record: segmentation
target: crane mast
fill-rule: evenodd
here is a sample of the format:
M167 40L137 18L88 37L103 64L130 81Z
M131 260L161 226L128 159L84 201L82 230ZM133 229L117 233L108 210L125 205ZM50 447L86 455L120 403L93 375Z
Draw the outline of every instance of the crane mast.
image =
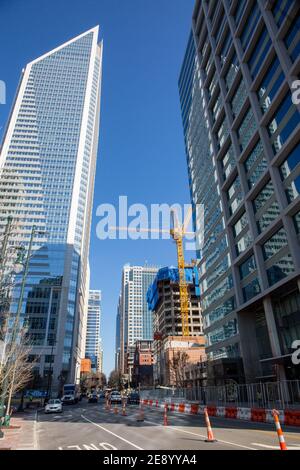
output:
M179 279L180 303L180 309L182 324L182 336L189 336L189 304L188 289L185 277L185 266L183 246L183 241L182 236L177 233L177 235L174 230L171 230L171 234L176 242L178 263Z

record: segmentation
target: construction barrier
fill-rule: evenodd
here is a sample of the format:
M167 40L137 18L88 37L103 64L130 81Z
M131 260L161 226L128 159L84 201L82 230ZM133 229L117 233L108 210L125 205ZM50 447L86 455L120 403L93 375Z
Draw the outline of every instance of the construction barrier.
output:
M213 406L208 406L207 409L208 415L211 416L216 416L217 414L216 415L217 411L217 407Z
M249 421L251 420L251 408L239 407L237 409L237 419Z
M224 417L225 415L225 407L217 407L216 410L216 416L220 417Z
M300 411L289 410L285 410L287 411L284 411L284 423L285 425L300 426Z
M184 413L185 411L185 404L181 403L178 405L178 412Z
M267 423L271 423L274 421L272 413L272 410L257 408L233 407L219 407L211 406L206 408L209 416L224 417L231 419L236 419L248 421ZM174 412L197 415L198 414L203 414L206 407L202 405L179 402L181 403L174 403L168 402L169 410ZM279 410L279 418L285 425L300 426L300 411L288 410L283 411ZM165 402L156 400L155 403L156 408L160 408L164 410L165 406ZM147 400L141 400L144 404Z
M266 422L266 410L259 408L252 408L251 411L251 421L260 422Z
M236 419L237 417L237 408L235 407L226 407L225 410L225 417L227 418Z
M287 448L284 437L281 427L279 419L279 412L276 410L272 410L272 414L274 419L275 424L279 442L280 448L282 450L287 450Z
M165 404L164 409L164 426L167 426L168 424L168 415L167 417L168 409L168 404Z

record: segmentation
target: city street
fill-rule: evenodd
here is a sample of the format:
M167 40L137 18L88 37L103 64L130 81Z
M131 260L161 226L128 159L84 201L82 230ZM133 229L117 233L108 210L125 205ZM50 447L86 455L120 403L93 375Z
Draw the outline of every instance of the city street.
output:
M37 449L56 450L177 450L274 450L279 449L275 427L271 425L219 418L212 418L211 422L216 442L210 443L205 442L207 435L203 416L190 416L173 413L168 416L169 426L163 426L163 411L159 410L144 408L145 418L143 422L138 422L139 410L137 406L129 406L126 410L127 416L122 416L121 407L118 408L118 414L105 410L104 404L89 404L85 401L77 405L65 406L62 414L45 415L42 411L38 415L38 422L36 428ZM300 433L298 428L292 427L282 427L289 450L300 450Z

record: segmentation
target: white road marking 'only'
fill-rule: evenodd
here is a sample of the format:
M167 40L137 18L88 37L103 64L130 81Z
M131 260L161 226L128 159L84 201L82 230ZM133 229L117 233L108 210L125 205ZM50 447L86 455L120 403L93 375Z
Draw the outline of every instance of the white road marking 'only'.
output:
M64 450L71 449L80 450L97 450L95 451L101 450L94 444L82 444L82 446L78 445L73 445L65 446L65 449L64 448L63 446L58 447L58 450ZM99 445L102 449L107 450L118 450L116 447L108 443L102 442L104 443L99 443Z

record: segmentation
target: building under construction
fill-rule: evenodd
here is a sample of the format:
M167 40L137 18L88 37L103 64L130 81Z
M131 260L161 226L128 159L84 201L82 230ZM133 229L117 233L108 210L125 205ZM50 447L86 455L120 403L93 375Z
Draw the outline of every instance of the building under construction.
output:
M179 355L184 352L188 363L196 363L205 360L205 340L203 334L203 327L200 303L200 294L197 269L193 266L185 268L185 280L187 285L189 309L188 321L189 335L184 335L182 329L182 318L180 306L179 272L177 268L163 268L159 270L154 281L150 287L147 294L148 305L153 314L154 338L154 381L155 385L179 385L180 377L175 369L183 366L185 360L180 361ZM178 357L178 364L176 365L174 359Z

